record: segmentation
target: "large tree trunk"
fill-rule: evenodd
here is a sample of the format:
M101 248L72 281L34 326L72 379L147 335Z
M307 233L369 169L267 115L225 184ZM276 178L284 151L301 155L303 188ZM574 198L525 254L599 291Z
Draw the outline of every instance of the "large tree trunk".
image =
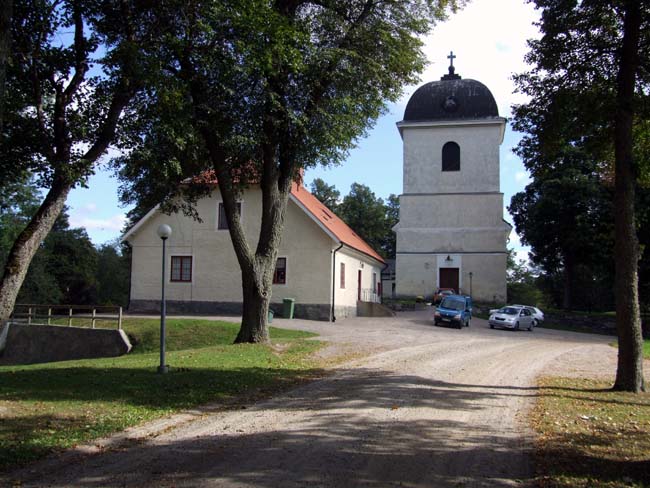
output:
M235 343L251 342L255 343L268 341L269 337L267 320L269 307L272 295L272 283L279 245L281 240L284 226L284 219L291 186L291 179L283 177L276 180L275 171L271 171L272 175L264 178L260 185L262 189L262 218L258 244L254 255L247 257L238 232L238 223L231 228L231 238L240 262L242 273L243 305L242 324Z
M262 343L270 341L267 324L267 320L271 296L272 277L275 261L270 259L258 259L256 265L253 269L242 270L243 309L242 314L242 325L234 343ZM270 272L270 280L268 277Z
M633 162L633 136L632 131L634 107L634 91L636 74L638 67L639 36L641 16L639 5L636 0L626 1L623 41L618 77L617 104L615 134L615 205L617 217L615 221L616 238L615 247L616 271L616 300L617 326L619 347L617 372L614 389L635 392L644 391L642 338L638 292L638 244L635 225L635 189L636 177Z
M15 240L6 262L2 279L0 283L0 324L8 319L12 312L19 292L28 270L30 262L37 251L41 243L47 236L63 208L71 187L69 183L55 176L55 180L45 199L27 226Z

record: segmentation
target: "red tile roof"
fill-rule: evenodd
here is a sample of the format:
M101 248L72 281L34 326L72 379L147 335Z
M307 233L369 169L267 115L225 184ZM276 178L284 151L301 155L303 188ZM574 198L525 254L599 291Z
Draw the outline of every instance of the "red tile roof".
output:
M296 183L292 185L291 195L295 197L309 213L342 243L383 263L386 261L344 222L323 204L304 187Z

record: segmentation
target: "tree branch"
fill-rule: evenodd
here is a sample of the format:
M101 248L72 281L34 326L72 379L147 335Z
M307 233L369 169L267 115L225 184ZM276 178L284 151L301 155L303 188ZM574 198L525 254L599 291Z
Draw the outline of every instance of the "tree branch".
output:
M65 108L71 102L72 97L79 88L85 79L85 75L88 70L88 63L86 49L86 40L84 36L83 25L83 16L78 1L74 3L73 11L73 15L75 27L74 41L75 61L75 74L65 90L64 89L62 102Z

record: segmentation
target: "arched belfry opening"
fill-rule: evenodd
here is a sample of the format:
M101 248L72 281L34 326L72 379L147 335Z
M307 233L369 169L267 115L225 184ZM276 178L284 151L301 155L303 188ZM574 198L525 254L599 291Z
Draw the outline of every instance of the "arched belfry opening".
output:
M460 146L455 142L451 141L444 144L442 150L442 171L460 171Z

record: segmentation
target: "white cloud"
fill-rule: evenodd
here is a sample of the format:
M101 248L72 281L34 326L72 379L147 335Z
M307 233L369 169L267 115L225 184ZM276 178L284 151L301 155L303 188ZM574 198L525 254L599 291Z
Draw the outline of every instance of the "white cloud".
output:
M122 230L126 220L126 215L123 213L105 219L91 218L80 215L71 215L70 220L71 227L82 227L88 230L116 231L118 232Z
M498 104L500 116L510 116L510 106L514 103L522 103L526 99L520 94L514 94L512 74L525 71L527 67L523 59L528 50L526 41L531 38L538 38L540 34L537 27L532 24L539 19L539 14L532 4L519 0L474 0L456 14L450 15L448 20L435 26L432 33L425 40L424 52L430 64L421 77L421 83L438 80L446 73L449 63L447 56L451 50L457 57L454 61L456 72L464 78L472 78L484 83L492 92ZM402 111L411 95L419 85L408 88L400 104Z
M530 181L530 179L526 171L520 171L515 174L515 180L518 182L525 182Z
M96 212L98 208L96 204L97 203L91 202L83 206L82 210L86 211L90 213Z

